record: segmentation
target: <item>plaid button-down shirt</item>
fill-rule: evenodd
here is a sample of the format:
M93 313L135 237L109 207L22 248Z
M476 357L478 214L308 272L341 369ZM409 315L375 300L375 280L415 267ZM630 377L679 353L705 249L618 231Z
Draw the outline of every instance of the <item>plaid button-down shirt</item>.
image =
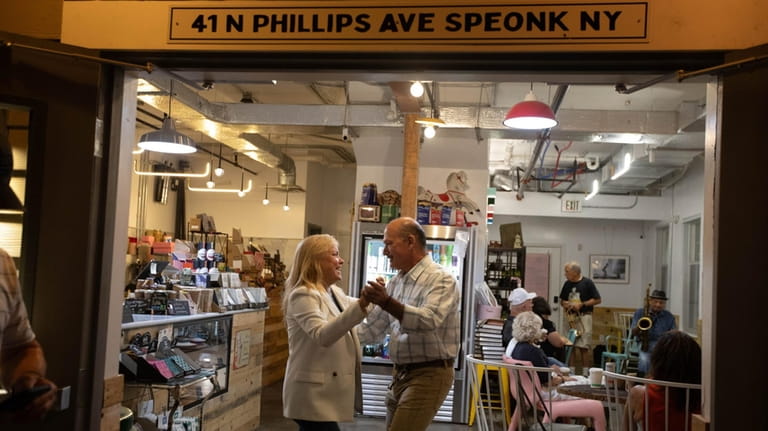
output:
M32 341L35 337L30 325L22 297L15 265L12 259L5 250L0 249L0 352L13 347Z
M396 364L405 364L453 358L458 354L460 338L460 324L459 309L461 293L456 279L438 264L434 263L429 253L407 273L401 272L388 282L387 289L389 295L405 305L402 322L379 307L375 307L359 327L359 334L362 343L369 344L381 342L386 334L390 333L389 352L391 360Z

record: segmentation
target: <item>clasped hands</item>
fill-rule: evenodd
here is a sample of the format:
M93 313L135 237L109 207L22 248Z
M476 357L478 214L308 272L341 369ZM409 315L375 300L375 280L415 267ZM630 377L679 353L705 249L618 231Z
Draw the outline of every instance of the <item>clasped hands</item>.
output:
M381 277L377 277L376 281L367 281L367 284L361 292L361 300L381 306L382 308L390 301L390 297L386 290L385 284L386 284L385 280Z

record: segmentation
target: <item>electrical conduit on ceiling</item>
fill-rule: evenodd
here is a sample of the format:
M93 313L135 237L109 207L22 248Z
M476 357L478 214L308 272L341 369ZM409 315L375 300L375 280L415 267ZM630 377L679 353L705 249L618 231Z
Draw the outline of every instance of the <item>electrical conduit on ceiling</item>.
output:
M535 148L530 160L520 181L521 185L529 182L531 177L532 172L536 162L537 161L542 150L543 144L549 137L551 129L545 129L539 133ZM559 85L556 90L551 106L552 110L556 114L563 100L569 85ZM524 197L524 187L520 186L518 189L516 196L517 200L522 200Z

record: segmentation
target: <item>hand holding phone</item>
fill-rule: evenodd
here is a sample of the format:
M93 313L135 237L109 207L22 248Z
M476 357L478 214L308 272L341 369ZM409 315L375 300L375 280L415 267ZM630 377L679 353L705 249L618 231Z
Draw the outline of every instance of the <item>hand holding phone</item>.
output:
M53 388L49 385L39 385L25 390L12 392L9 397L2 401L0 401L0 411L18 411L23 409L38 397L46 393Z

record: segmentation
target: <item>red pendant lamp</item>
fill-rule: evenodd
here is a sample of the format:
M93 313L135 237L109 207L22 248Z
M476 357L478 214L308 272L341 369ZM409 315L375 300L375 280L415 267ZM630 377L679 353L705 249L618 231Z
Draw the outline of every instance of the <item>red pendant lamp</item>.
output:
M516 104L509 110L503 122L504 125L511 128L534 130L547 129L556 126L558 122L551 108L546 104L537 100L532 90L530 90L523 101Z

